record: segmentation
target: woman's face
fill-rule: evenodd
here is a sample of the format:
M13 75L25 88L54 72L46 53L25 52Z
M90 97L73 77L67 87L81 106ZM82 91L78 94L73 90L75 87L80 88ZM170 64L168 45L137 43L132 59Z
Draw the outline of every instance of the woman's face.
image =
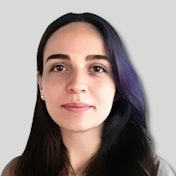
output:
M42 76L39 76L39 83L41 95L43 94L47 109L52 119L59 125L61 129L78 132L90 130L96 128L101 128L104 120L106 119L110 112L115 94L115 84L113 79L111 65L108 60L102 37L95 27L88 23L79 22L75 22L64 26L57 30L48 40L44 51L43 68L43 72Z

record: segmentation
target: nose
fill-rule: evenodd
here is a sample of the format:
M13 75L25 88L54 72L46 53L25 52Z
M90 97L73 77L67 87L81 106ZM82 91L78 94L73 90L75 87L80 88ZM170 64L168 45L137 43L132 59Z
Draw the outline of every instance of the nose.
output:
M67 91L71 93L78 94L84 93L87 92L88 88L87 81L85 74L81 72L75 72L77 73L73 73L70 77L68 81L67 87Z

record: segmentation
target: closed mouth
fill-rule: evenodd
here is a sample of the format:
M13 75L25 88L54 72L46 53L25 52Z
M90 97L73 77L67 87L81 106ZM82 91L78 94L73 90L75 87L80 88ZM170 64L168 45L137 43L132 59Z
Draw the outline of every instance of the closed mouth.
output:
M91 106L91 105L84 103L77 103L73 102L75 103L68 103L61 106L62 107L67 110L73 112L82 112L88 110L94 106Z

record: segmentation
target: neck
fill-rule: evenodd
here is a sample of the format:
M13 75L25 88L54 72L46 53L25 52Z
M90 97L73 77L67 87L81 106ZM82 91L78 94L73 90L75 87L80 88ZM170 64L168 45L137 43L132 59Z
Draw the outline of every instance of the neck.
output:
M102 127L97 129L97 128L82 132L74 132L63 129L61 129L62 136L65 147L66 146L68 153L70 161L70 163L76 173L78 171L82 168L85 168L91 158L95 155L98 150L100 146L101 140L101 135Z

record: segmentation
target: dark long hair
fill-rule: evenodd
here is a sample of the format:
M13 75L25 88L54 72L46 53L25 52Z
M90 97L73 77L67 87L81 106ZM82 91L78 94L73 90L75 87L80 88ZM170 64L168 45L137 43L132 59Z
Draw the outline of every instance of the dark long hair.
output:
M102 35L109 60L112 66L116 87L116 93L110 114L105 121L102 136L102 140L100 148L90 162L85 171L85 175L89 176L118 175L128 176L126 175L134 176L138 175L143 176L156 175L156 171L157 169L154 163L154 159L151 147L151 141L147 131L146 120L146 108L141 84L138 77L129 60L127 53L119 36L114 28L104 19L94 14L88 13L84 13L78 14L68 13L57 19L48 26L42 37L38 48L37 59L37 69L39 74L42 75L43 71L43 55L46 43L52 34L61 27L72 22L85 22L90 23L96 27ZM68 162L67 151L63 143L61 134L58 126L51 118L46 109L45 102L41 100L39 89L38 87L37 97L32 126L30 135L25 149L22 155L20 157L16 169L17 176L36 176L40 175L45 176L58 176L61 171Z

